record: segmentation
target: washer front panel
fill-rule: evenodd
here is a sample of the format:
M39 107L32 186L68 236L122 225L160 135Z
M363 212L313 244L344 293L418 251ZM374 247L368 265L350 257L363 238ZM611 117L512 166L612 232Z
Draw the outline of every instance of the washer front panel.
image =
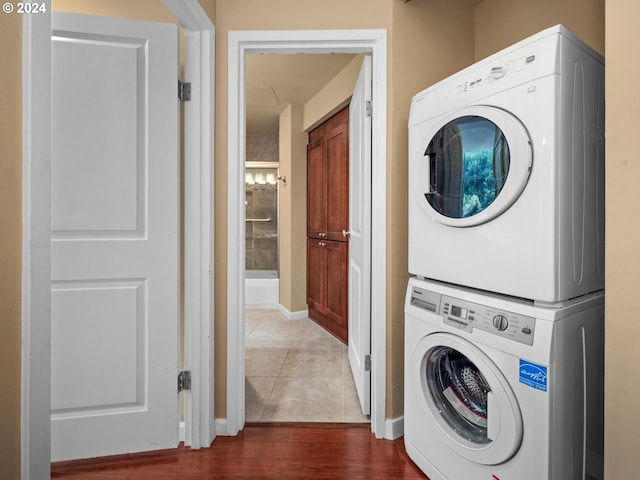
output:
M426 336L419 341L413 353L411 364L411 380L418 396L426 407L425 412L437 425L434 432L439 434L441 440L460 455L474 462L486 465L496 465L506 462L516 453L522 442L523 426L520 408L508 381L486 354L469 342L455 335L443 333L435 333ZM444 373L454 371L458 372L454 374Z

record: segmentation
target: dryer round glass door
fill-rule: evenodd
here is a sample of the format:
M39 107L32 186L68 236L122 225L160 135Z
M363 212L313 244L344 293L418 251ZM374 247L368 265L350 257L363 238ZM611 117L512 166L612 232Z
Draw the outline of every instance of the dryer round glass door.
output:
M445 116L432 123L426 134L415 147L417 158L417 173L414 177L414 185L418 200L435 220L448 225L462 227L485 223L507 210L518 198L526 185L532 165L532 149L527 131L517 119L505 111L497 108L485 106L472 106Z
M412 366L413 382L425 404L427 414L433 420L434 430L444 442L462 456L479 464L494 465L508 461L516 452L521 444L523 430L521 413L515 396L507 381L494 363L476 346L457 336L443 333L427 335L419 342L413 355Z

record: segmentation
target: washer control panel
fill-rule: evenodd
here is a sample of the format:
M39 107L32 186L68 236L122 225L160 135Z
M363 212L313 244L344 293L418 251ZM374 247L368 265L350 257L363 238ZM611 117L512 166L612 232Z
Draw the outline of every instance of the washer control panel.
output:
M445 324L470 333L476 328L492 334L528 345L532 345L534 337L536 318L492 307L471 302L425 290L417 287L413 287L411 297L411 305L433 312L441 316Z
M535 327L535 318L483 305L468 302L455 298L442 295L439 312L445 324L470 332L475 328L512 340L532 346Z

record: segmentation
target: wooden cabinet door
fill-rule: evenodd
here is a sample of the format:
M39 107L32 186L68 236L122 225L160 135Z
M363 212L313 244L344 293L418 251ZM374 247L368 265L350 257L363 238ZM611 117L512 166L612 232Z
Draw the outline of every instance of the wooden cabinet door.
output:
M309 308L309 317L314 320L343 341L347 343L348 325L348 287L347 283L348 279L347 269L348 265L348 242L327 241L322 239L307 239L307 301Z
M326 289L325 314L329 320L333 322L332 331L346 342L347 340L348 282L348 243L344 242L327 241L324 248L326 253Z
M349 185L349 129L348 125L349 111L346 107L310 133L307 155L307 297L310 317L346 343L348 335L348 245Z
M348 156L349 149L348 136L348 108L345 108L317 128L310 132L307 156L307 237L312 238L319 238L340 241L347 241L347 237L342 233L348 230L349 171Z

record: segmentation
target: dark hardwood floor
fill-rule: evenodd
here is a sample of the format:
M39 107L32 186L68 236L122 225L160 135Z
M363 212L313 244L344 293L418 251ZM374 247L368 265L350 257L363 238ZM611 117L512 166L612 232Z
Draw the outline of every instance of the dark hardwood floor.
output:
M352 480L423 480L427 479L407 456L402 438L392 441L376 439L371 433L369 425L340 425L318 424L297 426L285 425L248 425L237 437L218 437L209 449L192 450L181 445L178 449L148 453L125 455L69 462L60 462L52 464L52 479L97 480L202 480L206 479L329 480L339 479Z

